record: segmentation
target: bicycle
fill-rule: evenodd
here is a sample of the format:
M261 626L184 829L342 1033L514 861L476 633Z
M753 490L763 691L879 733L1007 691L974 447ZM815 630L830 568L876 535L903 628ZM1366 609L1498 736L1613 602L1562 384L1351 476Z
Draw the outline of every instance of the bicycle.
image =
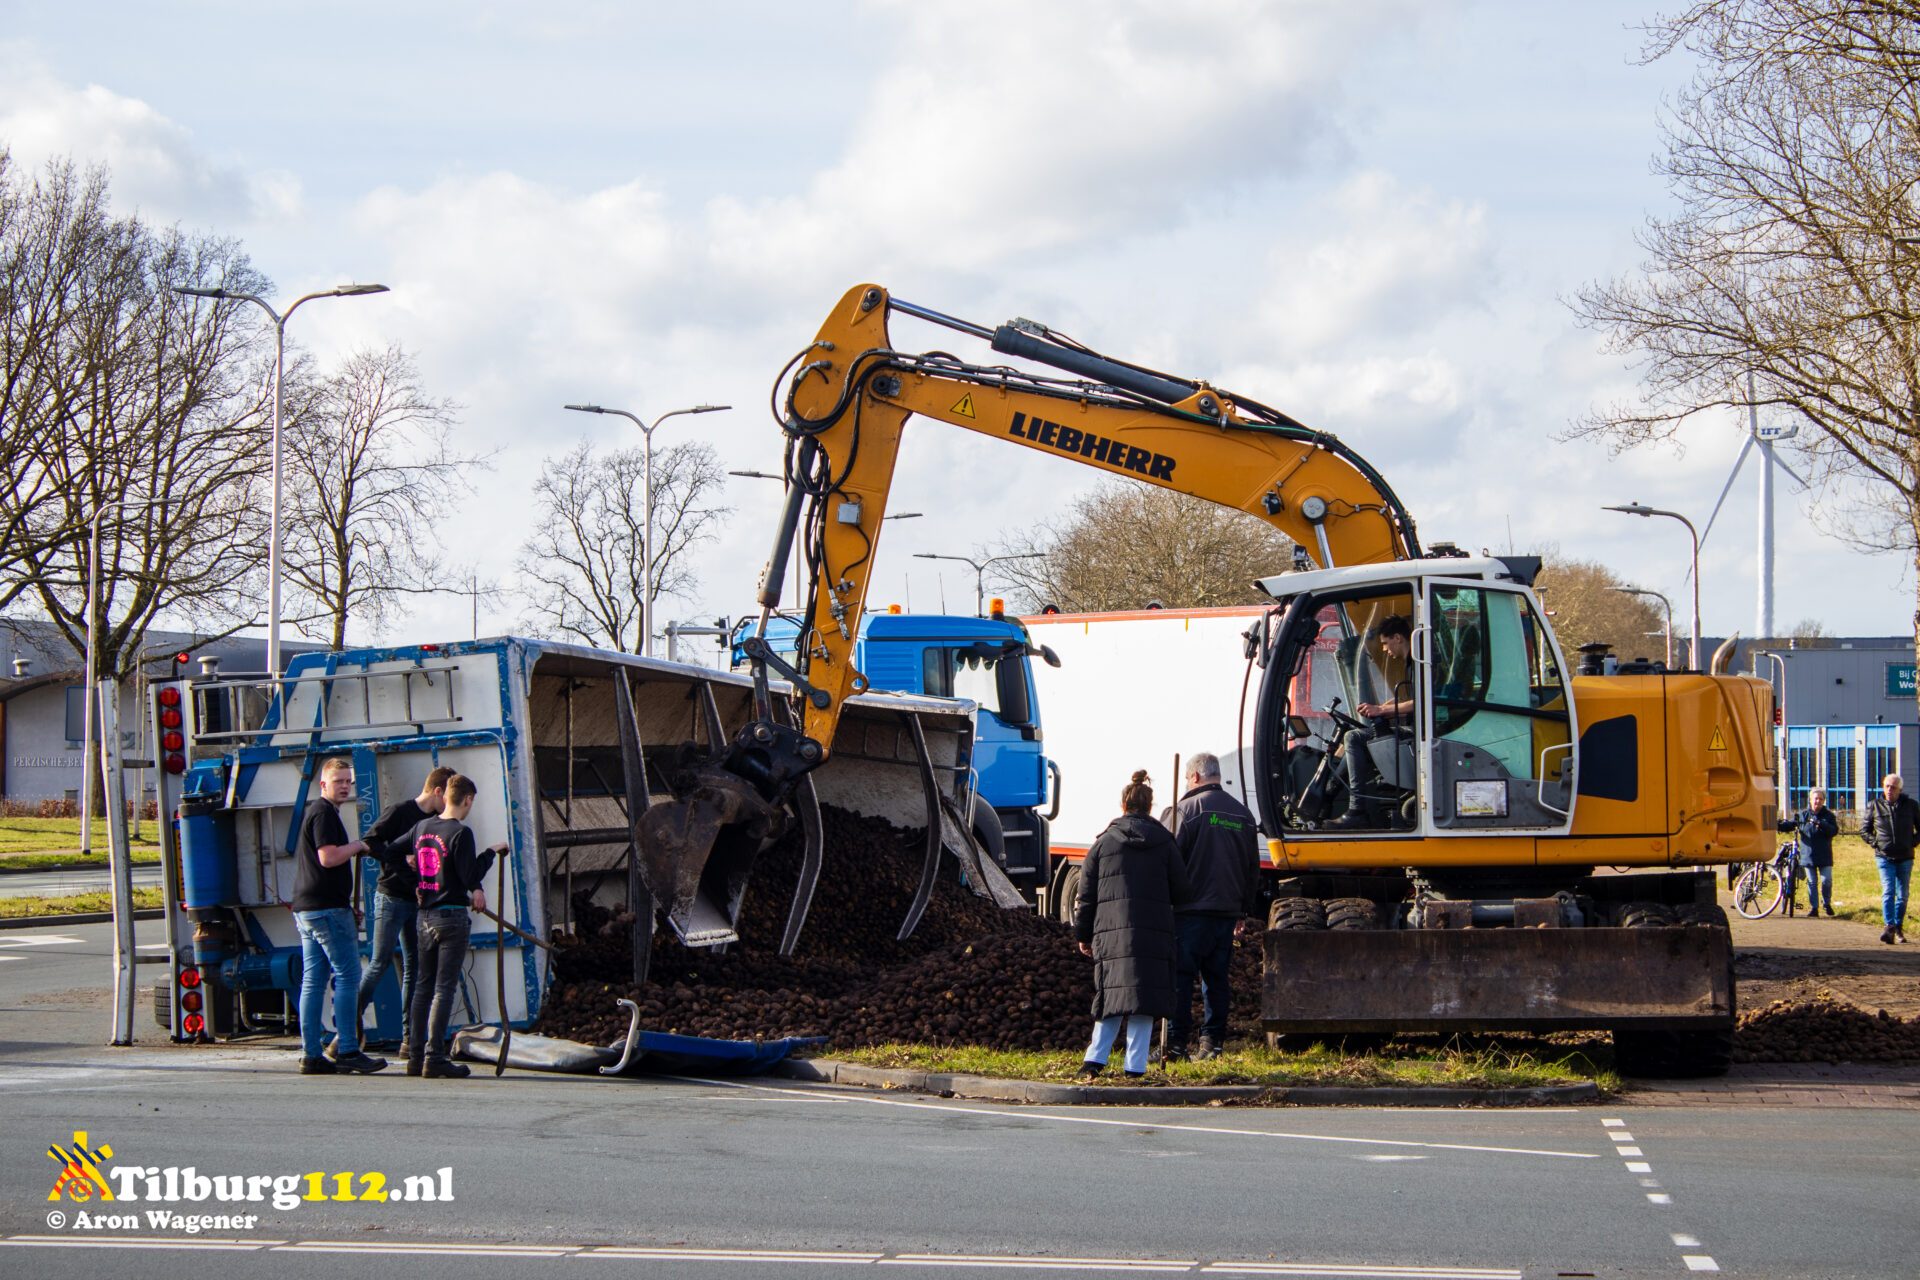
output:
M1780 908L1783 901L1788 903L1788 914L1792 915L1795 886L1798 875L1798 857L1796 844L1790 841L1782 844L1772 861L1752 864L1743 872L1733 887L1734 908L1745 918L1756 919L1764 918Z

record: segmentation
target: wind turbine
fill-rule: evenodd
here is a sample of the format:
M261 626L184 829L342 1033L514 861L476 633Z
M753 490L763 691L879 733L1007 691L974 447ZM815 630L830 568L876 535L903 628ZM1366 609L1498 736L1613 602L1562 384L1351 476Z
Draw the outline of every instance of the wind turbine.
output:
M1774 571L1773 467L1777 466L1804 489L1810 486L1780 458L1773 447L1776 442L1792 438L1798 425L1763 426L1758 422L1753 373L1747 375L1749 410L1748 433L1700 539L1703 545L1748 455L1757 445L1761 453L1757 523L1757 579L1756 638L1774 637L1773 577Z

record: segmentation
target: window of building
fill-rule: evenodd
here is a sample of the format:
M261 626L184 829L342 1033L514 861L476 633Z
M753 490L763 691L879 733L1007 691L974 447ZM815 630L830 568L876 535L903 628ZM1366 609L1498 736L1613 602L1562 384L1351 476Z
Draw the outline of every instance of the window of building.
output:
M1827 788L1828 794L1827 801L1830 808L1847 811L1859 808L1856 771L1857 756L1854 744L1850 741L1835 742L1830 740L1826 749Z
M1895 725L1865 725L1865 776L1870 787L1876 785L1889 774L1900 773L1898 743L1899 727Z
M1810 789L1818 784L1818 731L1812 727L1788 728L1786 750L1786 771L1787 807L1795 812L1808 807Z
M65 689L65 735L70 746L79 746L85 739L85 691L83 685L74 685Z

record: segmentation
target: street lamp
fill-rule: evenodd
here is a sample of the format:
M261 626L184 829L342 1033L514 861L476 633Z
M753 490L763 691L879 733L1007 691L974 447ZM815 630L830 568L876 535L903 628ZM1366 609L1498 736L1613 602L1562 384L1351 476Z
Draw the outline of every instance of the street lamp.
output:
M1689 666L1699 671L1700 614L1699 535L1692 522L1678 512L1652 508L1638 503L1605 506L1603 509L1644 517L1661 516L1677 520L1687 527L1692 543L1691 559L1692 601L1691 632L1689 650Z
M272 420L272 492L270 514L268 673L276 678L280 673L280 648L281 584L283 555L281 509L282 485L282 416L285 327L293 314L303 303L317 298L360 296L388 292L384 283L346 284L300 296L281 314L259 296L222 289L175 286L173 291L181 295L218 300L244 300L258 305L274 321L276 344Z
M97 669L97 617L100 527L101 518L109 508L123 511L159 508L165 506L161 500L128 503L123 499L98 503L87 520L90 527L86 603L85 689L83 699L83 771L81 792L80 823L81 853L91 853L93 755L96 735Z
M976 616L984 616L984 570L995 563L1028 558L1044 558L1044 553L1021 553L995 556L977 561L969 557L934 553L915 553L916 558L958 561L969 565L976 570Z
M1664 662L1667 667L1671 668L1673 660L1672 635L1672 605L1669 598L1657 591L1632 587L1611 587L1610 590L1620 593L1638 596L1649 596L1660 600L1665 607L1666 616L1665 633L1665 651Z
M567 410L625 417L642 430L644 443L643 502L644 541L642 551L643 567L641 656L651 656L653 637L653 608L655 551L653 533L652 458L652 433L659 425L670 417L729 410L732 406L704 404L666 412L649 424L629 411L606 408L595 404L570 404L563 406Z

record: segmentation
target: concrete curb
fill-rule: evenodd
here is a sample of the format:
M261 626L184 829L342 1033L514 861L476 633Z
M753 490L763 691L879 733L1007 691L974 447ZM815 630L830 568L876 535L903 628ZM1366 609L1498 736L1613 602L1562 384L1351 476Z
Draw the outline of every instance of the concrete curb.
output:
M94 913L77 913L26 917L0 918L0 930L59 926L111 922L114 916L109 912ZM136 909L133 915L135 920L161 919L164 914L163 908Z
M1013 1080L971 1075L873 1067L831 1059L788 1059L774 1068L774 1074L802 1081L931 1094L942 1097L1046 1105L1112 1104L1162 1106L1199 1106L1237 1102L1264 1105L1327 1106L1515 1107L1560 1105L1598 1100L1599 1090L1592 1082L1521 1089L1482 1089L1439 1087L1085 1085Z

